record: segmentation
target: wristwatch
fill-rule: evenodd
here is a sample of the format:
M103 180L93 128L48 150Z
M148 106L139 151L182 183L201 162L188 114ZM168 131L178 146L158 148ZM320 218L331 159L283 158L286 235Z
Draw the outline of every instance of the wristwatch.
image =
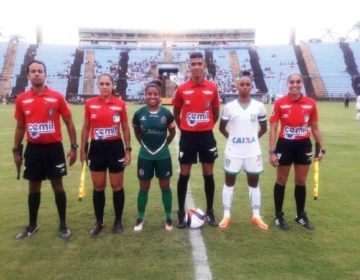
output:
M321 149L320 151L323 155L324 153L325 155L326 151L325 149Z
M275 150L271 150L270 148L269 153L269 155L275 154Z
M130 147L126 147L125 150L131 152L132 150L132 148Z
M71 144L71 149L77 150L78 146L79 148L78 144L74 143L76 144Z

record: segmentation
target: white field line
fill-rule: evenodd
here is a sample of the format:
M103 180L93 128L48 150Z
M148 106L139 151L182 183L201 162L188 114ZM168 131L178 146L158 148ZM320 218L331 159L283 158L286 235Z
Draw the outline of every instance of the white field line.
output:
M188 229L189 239L192 249L192 254L195 280L211 280L212 276L208 260L206 249L200 229ZM194 208L195 206L190 184L188 184L187 194L186 199L186 209ZM179 152L179 130L177 130L175 141L176 143L177 155ZM179 167L178 172L180 173Z

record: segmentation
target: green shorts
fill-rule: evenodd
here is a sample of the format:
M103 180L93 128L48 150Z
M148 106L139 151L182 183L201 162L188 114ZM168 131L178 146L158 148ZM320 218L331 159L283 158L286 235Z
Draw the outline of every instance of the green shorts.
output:
M164 159L154 160L150 160L138 157L137 171L138 177L141 180L150 180L153 178L154 174L154 170L155 170L155 174L157 178L162 179L166 179L171 177L172 175L172 165L171 158L169 157Z

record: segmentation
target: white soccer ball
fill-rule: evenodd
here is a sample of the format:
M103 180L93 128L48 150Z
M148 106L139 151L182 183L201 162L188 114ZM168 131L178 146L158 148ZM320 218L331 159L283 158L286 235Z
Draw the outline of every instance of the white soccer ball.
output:
M197 229L203 226L205 221L205 215L203 211L201 209L197 208L192 208L188 210L186 216L186 220L187 224L190 228Z

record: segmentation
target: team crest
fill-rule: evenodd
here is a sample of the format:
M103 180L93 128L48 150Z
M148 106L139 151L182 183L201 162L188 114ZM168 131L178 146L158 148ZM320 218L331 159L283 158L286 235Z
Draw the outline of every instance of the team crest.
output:
M119 123L120 121L120 115L118 114L114 114L113 117L113 122L115 123Z
M144 174L144 170L143 169L139 169L139 176L143 176Z
M257 117L256 114L251 114L250 119L251 122L254 123L257 121Z
M211 101L210 100L206 100L205 103L205 109L209 109L211 105Z
M167 118L166 117L162 117L160 121L162 125L163 124L166 124L167 122Z
M231 160L229 159L225 159L225 167L229 167L231 163Z

